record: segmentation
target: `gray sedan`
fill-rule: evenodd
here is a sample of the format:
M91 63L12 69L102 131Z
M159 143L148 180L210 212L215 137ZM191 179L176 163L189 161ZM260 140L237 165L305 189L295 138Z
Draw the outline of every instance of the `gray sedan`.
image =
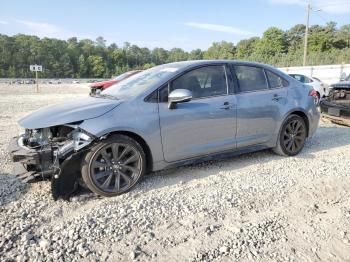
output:
M67 198L81 183L97 194L105 196L114 196L125 192L132 188L145 173L225 156L271 148L278 154L285 156L294 156L302 150L306 139L314 134L319 122L319 113L314 103L315 91L273 67L255 63L232 61L187 61L161 65L139 73L93 97L49 107L33 113L18 122L25 130L25 134L13 139L9 146L15 166L14 173L25 181L29 182L47 178L51 179L54 198L62 197Z

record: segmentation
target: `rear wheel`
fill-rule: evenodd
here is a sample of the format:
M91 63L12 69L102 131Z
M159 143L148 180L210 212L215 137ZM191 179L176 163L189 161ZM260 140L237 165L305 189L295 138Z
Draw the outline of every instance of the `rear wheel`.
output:
M141 146L134 140L127 136L121 135L115 135L94 146L86 155L83 161L82 168L82 177L88 188L96 194L109 197L118 195L128 191L137 183L144 174L146 169L146 159L145 154Z
M295 115L290 115L285 121L281 129L277 143L276 147L272 150L277 154L285 156L292 156L296 155L303 149L307 135L307 129L306 124L303 118L299 116Z

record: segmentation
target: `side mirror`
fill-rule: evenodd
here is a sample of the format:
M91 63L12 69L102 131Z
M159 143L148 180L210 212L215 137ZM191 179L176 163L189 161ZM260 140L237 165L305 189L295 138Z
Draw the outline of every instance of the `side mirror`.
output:
M189 102L192 98L192 92L186 89L176 89L171 92L168 97L168 108L171 109L175 109L177 103Z

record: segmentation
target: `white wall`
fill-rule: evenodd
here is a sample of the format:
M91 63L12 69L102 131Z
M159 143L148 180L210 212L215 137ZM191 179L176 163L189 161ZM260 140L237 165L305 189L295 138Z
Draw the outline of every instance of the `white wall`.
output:
M299 74L303 74L307 76L312 76L318 78L324 82L328 84L331 84L339 81L341 75L344 71L348 76L350 73L350 64L342 64L340 65L328 65L316 66L296 67L292 67L278 68L281 70L285 72L290 74L293 73Z

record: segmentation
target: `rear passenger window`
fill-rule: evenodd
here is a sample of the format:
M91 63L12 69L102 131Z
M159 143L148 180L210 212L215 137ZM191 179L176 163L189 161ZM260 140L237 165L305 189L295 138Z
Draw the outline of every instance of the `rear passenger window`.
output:
M235 71L239 85L239 88L240 92L247 92L268 89L268 86L264 72L262 68L250 66L234 66Z
M288 82L279 76L267 70L265 70L267 77L269 82L270 88L277 88L284 87L288 86Z

